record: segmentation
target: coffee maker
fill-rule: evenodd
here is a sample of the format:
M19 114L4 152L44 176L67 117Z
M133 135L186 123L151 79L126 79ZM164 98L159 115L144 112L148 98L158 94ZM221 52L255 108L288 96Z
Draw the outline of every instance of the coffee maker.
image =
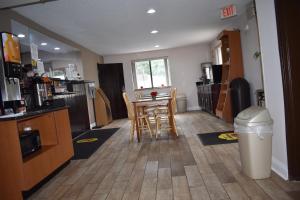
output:
M10 112L18 113L18 105L23 105L21 100L21 96L20 85L19 83L22 76L21 56L20 51L20 45L18 37L10 33L4 32L0 32L0 43L1 41L0 50L0 78L1 102L2 114L7 114Z

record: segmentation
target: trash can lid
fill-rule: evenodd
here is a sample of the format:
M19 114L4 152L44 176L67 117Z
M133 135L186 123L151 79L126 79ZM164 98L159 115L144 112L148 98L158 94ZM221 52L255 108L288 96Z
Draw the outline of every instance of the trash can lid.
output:
M271 125L273 124L273 121L267 109L262 107L253 106L244 110L238 114L234 121L237 125L248 126Z

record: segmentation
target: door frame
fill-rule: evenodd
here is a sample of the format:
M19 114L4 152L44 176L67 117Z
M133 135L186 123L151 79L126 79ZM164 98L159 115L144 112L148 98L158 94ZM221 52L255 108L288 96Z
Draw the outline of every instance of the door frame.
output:
M292 63L290 42L288 29L286 21L292 19L288 19L289 16L285 14L288 9L284 4L284 0L274 0L275 4L275 8L277 27L278 41L280 57L284 98L285 115L286 131L287 154L288 160L288 168L289 180L300 180L300 163L299 165L300 155L298 154L300 147L300 136L297 124L300 120L299 113L297 113L297 109L295 99L296 94L294 89L297 81L293 75L293 68ZM296 17L294 17L292 22L296 25Z

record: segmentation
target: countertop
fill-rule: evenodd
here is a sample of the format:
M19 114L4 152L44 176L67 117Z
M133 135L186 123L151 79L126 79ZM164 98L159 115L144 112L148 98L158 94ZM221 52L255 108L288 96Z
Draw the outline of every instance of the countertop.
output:
M38 115L44 114L45 113L52 112L68 108L68 106L57 106L59 107L54 107L44 108L39 110L26 112L27 113L23 113L7 115L0 116L0 122L2 121L17 120L21 120L26 118L31 117Z

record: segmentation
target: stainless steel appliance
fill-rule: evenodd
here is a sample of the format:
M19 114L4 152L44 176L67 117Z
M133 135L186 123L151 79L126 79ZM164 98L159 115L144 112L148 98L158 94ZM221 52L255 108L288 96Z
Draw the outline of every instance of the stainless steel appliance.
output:
M0 33L0 43L1 41L0 50L0 79L1 99L1 103L5 110L5 102L17 101L21 100L21 94L19 82L22 72L21 62L20 47L19 41L17 37L10 33Z

